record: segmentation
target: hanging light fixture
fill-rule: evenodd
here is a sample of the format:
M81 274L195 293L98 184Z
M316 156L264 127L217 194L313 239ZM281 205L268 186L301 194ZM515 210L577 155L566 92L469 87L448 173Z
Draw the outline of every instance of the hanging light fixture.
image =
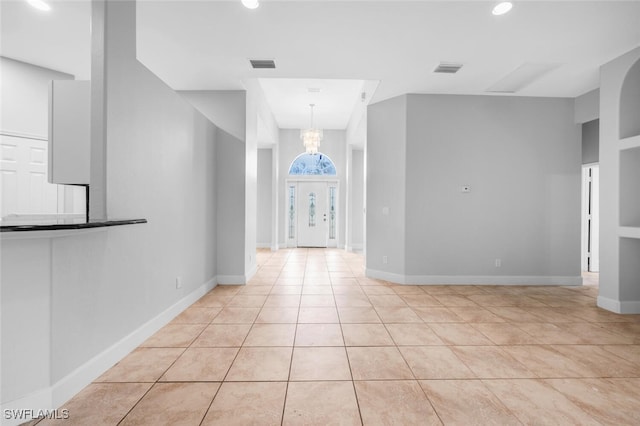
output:
M307 129L301 131L301 138L307 154L317 154L320 143L323 137L323 131L313 127L313 109L316 104L310 104L311 112L310 127Z
M246 8L251 9L255 9L259 7L259 1L257 0L241 0L242 3Z

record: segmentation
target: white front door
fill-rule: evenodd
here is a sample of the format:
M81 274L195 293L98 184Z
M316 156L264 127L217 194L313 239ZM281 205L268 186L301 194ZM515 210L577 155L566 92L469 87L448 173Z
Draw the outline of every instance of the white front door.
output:
M298 187L297 215L298 231L297 245L300 247L327 247L328 233L328 218L329 212L327 208L327 182L299 182Z

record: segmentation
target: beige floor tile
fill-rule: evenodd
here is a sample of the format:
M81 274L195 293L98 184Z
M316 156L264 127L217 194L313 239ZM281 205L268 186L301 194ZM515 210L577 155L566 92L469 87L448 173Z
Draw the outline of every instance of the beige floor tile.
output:
M440 421L417 381L359 381L355 382L356 393L364 425L442 425Z
M360 425L361 423L358 407L352 382L293 382L289 384L285 406L283 425L296 425L321 426L333 424L348 425ZM339 414L339 419L335 417Z
M398 379L415 379L401 354L396 347L348 347L347 351L354 381L355 380L375 380Z
M595 425L599 423L564 396L542 381L521 379L522 380L488 380L482 381L523 424L556 425Z
M558 325L550 323L517 323L515 325L533 337L542 344L582 344L587 343L586 339L563 328L562 324Z
M542 321L541 318L520 307L487 307L488 310L510 322L538 323Z
M232 300L234 294L226 294L214 293L210 292L201 298L191 306L194 307L223 307Z
M243 286L239 285L218 285L205 296L233 296L241 290Z
M250 324L212 324L207 327L193 343L191 347L237 347L241 346L250 330L251 326Z
M238 348L188 348L176 361L163 376L160 381L188 382L186 381L196 382L201 381L214 382L223 380L238 351Z
M304 285L302 291L302 295L333 295L333 288L329 285Z
M445 344L450 345L492 345L493 343L477 330L468 324L454 323L430 323L429 326Z
M95 382L156 382L164 373L185 350L184 348L138 348L124 358L98 378Z
M640 365L632 363L606 350L600 346L590 345L551 345L552 348L572 361L577 365L584 366L589 372L588 376L593 377L640 377Z
M523 345L519 346L501 346L501 348L539 377L542 378L559 378L586 377L590 376L590 370L581 364L577 364L567 357L548 346L544 345Z
M416 314L412 308L406 307L388 307L375 307L376 311L381 319L385 323L423 323L422 319Z
M339 380L351 380L351 373L346 352L344 347L295 347L293 354L290 377L290 381L316 381Z
M174 324L207 324L211 322L219 312L220 312L221 308L201 308L192 306L184 311L174 319L171 323Z
M393 294L394 295L368 295L371 304L375 307L407 307L407 303L405 302L403 298L397 295Z
M219 383L157 383L122 421L119 425L198 425L202 420L220 385Z
M293 307L298 308L300 305L301 295L281 295L273 294L268 296L265 302L264 307Z
M303 294L300 303L300 308L321 307L335 307L336 303L332 295L326 294Z
M574 316L570 314L571 311L565 308L537 307L528 307L524 309L530 313L540 318L540 321L547 322L557 323L572 322L579 322L584 321L578 317Z
M289 374L289 370L292 352L292 348L288 347L244 347L241 348L226 377L226 381L287 381Z
M339 323L339 320L336 308L332 306L333 307L301 307L299 312L298 323Z
M396 293L392 288L384 286L365 286L362 290L367 296L384 295L396 295Z
M357 295L364 296L364 292L359 286L355 285L332 285L333 293L336 295Z
M580 337L583 343L590 344L596 344L600 345L605 344L629 344L633 343L633 338L611 332L606 329L607 324L597 323L560 323L555 325L564 331Z
M242 288L238 293L238 295L266 295L270 294L273 287L273 285L247 285Z
M263 306L266 299L268 295L248 295L238 294L228 303L227 307L259 308Z
M249 324L254 322L260 310L258 307L224 307L221 311L214 319L212 322L214 324L218 323L219 324Z
M262 308L255 322L258 323L296 323L297 321L299 308L270 308L266 307Z
M417 285L394 285L390 287L395 293L402 296L409 295L421 295L426 294L421 286Z
M252 328L244 342L243 346L269 346L273 347L278 346L293 346L295 334L296 326L295 324L254 324Z
M640 367L640 345L608 345L601 347L604 349Z
M346 346L393 346L394 342L383 324L342 324L342 329L344 340Z
M523 330L512 324L508 323L476 323L471 325L490 339L490 340L497 345L509 345L532 344L540 344L537 340Z
M431 323L435 323L464 322L464 320L457 316L454 312L447 308L443 307L414 307L413 310L424 322Z
M640 423L640 378L632 379L548 379L544 381L566 397L588 414L603 424L612 425L636 425Z
M341 329L339 324L298 324L296 333L295 346L344 346L344 342Z
M634 323L628 322L630 323L612 323L602 324L606 329L606 330L620 335L624 337L628 338L631 344L640 344L640 322Z
M152 387L151 383L94 383L87 386L74 397L61 406L60 410L67 409L69 418L65 419L48 419L36 423L41 426L52 425L75 426L98 425L116 425L145 394Z
M490 311L486 309L477 307L450 307L449 309L466 322L475 323L504 323L505 319L496 315Z
M360 285L359 281L355 278L333 278L332 277L331 282L333 286L351 286Z
M467 297L462 295L434 295L434 298L444 306L447 307L464 307L462 306L471 307L478 307L478 305Z
M300 295L302 292L302 285L291 286L283 285L274 285L271 290L270 295Z
M442 345L444 344L440 338L434 333L427 324L412 323L410 324L387 324L386 327L393 339L396 345L400 346L411 345L419 346L436 345Z
M372 306L367 295L349 294L336 294L334 296L336 304L338 308L345 307L370 307Z
M521 425L519 421L482 382L469 380L437 380L433 381L418 381L426 394L436 411L438 415L445 425Z
M377 313L373 307L338 307L339 318L341 323L382 323Z
M530 371L523 365L499 347L493 346L452 346L451 349L474 373L479 378L536 378L535 374Z
M185 348L189 346L207 326L206 324L168 324L161 329L142 344L141 347L180 347Z
M449 347L443 346L409 346L398 348L407 362L417 379L455 379L476 378L474 374L455 354Z
M274 287L281 286L302 286L303 284L303 278L301 277L279 277L274 283Z
M237 382L225 382L221 386L202 424L204 426L211 425L240 426L256 424L267 426L271 425L275 426L281 424L283 410L287 386L287 382Z
M432 296L423 293L421 294L411 294L407 295L405 294L401 296L407 305L411 307L440 307L443 305Z

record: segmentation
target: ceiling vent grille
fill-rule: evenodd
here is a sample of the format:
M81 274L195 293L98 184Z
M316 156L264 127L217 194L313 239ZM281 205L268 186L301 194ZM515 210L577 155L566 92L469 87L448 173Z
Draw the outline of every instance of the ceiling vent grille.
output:
M250 59L251 66L255 69L274 69L276 68L274 60L264 60Z
M452 74L456 73L461 69L463 65L462 64L454 63L443 63L445 62L441 63L435 68L433 72L436 73L441 73Z

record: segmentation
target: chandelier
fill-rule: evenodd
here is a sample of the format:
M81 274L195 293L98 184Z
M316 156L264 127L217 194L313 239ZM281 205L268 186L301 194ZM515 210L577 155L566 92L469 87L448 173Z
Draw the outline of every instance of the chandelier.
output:
M316 104L310 104L311 112L310 127L307 129L301 131L301 139L305 148L307 154L317 154L320 143L323 137L323 133L322 130L314 128L313 123L313 109Z

